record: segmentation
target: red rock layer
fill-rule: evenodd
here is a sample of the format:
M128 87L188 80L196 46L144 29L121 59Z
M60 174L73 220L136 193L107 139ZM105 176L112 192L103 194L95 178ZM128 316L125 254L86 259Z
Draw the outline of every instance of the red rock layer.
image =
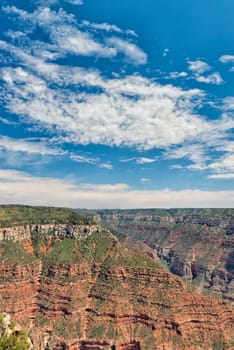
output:
M196 345L191 345L191 338L196 339L196 344L200 342L200 349L208 350L215 341L216 336L220 336L223 342L230 340L233 331L234 317L231 307L221 300L191 294L179 279L165 271L159 271L155 269L127 267L116 267L103 272L99 270L99 275L93 276L88 266L81 268L75 266L70 276L76 280L64 281L61 276L68 278L68 266L53 267L51 276L42 280L40 292L40 312L50 320L50 326L41 327L41 333L53 330L49 342L51 349L61 350L61 346L56 345L57 339L66 342L66 349L73 350L100 350L105 349L132 350L145 349L149 350L162 349L172 350L197 349ZM59 324L62 329L57 329Z
M71 248L72 259L66 255L66 262L62 262L59 255L43 259L43 267L41 259L29 264L7 264L7 262L0 264L0 311L5 311L12 314L14 318L25 323L31 321L32 325L31 332L32 339L36 350L157 350L211 350L218 344L231 350L230 342L234 332L234 314L231 306L220 299L214 299L192 294L179 278L171 274L151 261L133 253L123 247L111 236L106 233L101 241L103 245L109 240L106 248L99 247L99 233L95 235L95 240L91 241L89 232L82 248L79 239ZM62 242L73 243L70 238ZM57 245L58 236L53 243ZM97 259L90 253L95 252ZM51 249L52 245L51 240L49 244ZM57 254L62 254L59 249Z
M6 312L13 315L15 320L24 322L25 324L28 320L32 320L35 316L37 308L37 299L41 273L41 260L36 260L35 262L28 265L5 264L1 263L0 266L0 312Z

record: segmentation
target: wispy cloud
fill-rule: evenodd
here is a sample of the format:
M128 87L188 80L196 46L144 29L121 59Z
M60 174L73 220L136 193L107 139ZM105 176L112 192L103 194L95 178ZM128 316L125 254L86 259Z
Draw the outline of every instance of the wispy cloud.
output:
M210 84L219 85L224 83L224 81L220 74L221 73L216 72L211 74L207 76L205 76L199 75L194 78L199 82L206 83L206 84Z
M62 85L55 90L49 87L43 77L39 77L20 68L3 68L1 74L8 96L5 100L7 104L7 108L18 115L27 116L29 121L45 126L52 131L55 125L57 133L64 132L69 136L70 141L84 144L93 143L111 145L121 145L134 146L146 149L180 143L189 138L198 136L207 126L207 122L191 111L192 105L196 106L196 99L203 95L199 90L190 90L184 91L179 88L169 86L162 86L139 76L131 76L121 79L103 79L96 74L91 73L91 78L97 77L95 85L103 91L94 94L84 91L78 95L76 91L63 89ZM50 84L60 78L60 72L55 70L47 73ZM73 77L72 71L67 68L68 72L66 77L66 68L64 68L64 81L69 82L69 78ZM79 78L88 87L88 83L84 75ZM178 131L178 124L181 125Z
M172 79L185 78L189 75L188 74L187 72L172 72L169 74L169 78Z
M122 159L119 161L125 163L131 162L135 162L135 163L140 165L143 164L149 164L153 163L157 161L157 158L141 157L132 157L134 158Z
M211 70L212 67L206 63L207 62L201 60L197 60L193 61L189 60L188 63L188 69L193 72L200 74L201 74L207 71Z
M73 5L82 5L83 4L83 0L66 0L64 1Z
M187 158L191 162L190 169L208 169L208 165L215 162L207 156L209 149L221 150L223 157L228 151L222 148L233 125L233 119L230 110L233 104L232 97L225 101L222 107L226 114L215 120L210 120L199 114L199 107L204 106L205 93L198 89L186 89L168 84L164 85L138 74L128 75L114 75L110 78L90 66L89 69L76 66L66 66L65 61L61 65L61 59L69 55L101 57L120 59L124 57L124 61L135 65L147 63L147 54L134 43L134 34L108 23L92 23L87 21L78 23L75 17L61 9L53 10L44 6L31 13L17 8L8 6L3 10L26 28L25 33L19 31L6 33L9 41L0 40L0 49L7 53L9 62L3 63L3 67L0 71L3 87L0 97L5 100L5 108L25 123L39 130L45 130L50 135L70 143L86 145L90 143L111 146L122 146L133 147L140 151L154 148L167 149L172 147L167 156L171 159ZM203 83L218 84L224 83L218 72L212 73L210 65L202 60L190 60L188 63L191 77ZM106 169L112 169L112 163L81 154L73 155L69 154L70 159L77 162L95 164ZM32 40L34 28L40 28L49 39L45 41ZM133 161L138 164L154 163L157 159L148 157L134 157ZM189 77L186 72L171 72L170 79ZM36 153L37 148L32 141L28 140L31 151ZM17 149L15 141L8 141L8 148ZM40 150L48 153L45 143ZM21 139L21 150L27 148ZM50 152L57 152L57 147L51 148ZM8 66L14 62L13 68ZM126 35L132 35L131 40Z
M81 155L72 154L70 155L70 159L71 159L76 162L80 163L84 163L95 164L97 163L99 159L97 158L93 158Z
M149 163L148 164L156 162L156 159L154 158L140 157L141 158L137 158L136 161L137 164L145 164Z
M17 124L15 122L11 121L6 118L2 117L0 117L0 122L4 124L11 125Z
M169 159L178 159L185 158L189 159L192 163L192 166L189 166L190 170L192 168L197 168L195 169L200 170L204 169L206 161L210 158L206 155L206 149L204 145L204 144L186 144L177 148L173 148L169 150L164 153L164 156Z
M154 207L159 208L182 207L233 207L234 203L234 191L214 191L188 190L176 191L168 189L158 190L142 191L131 189L125 184L107 184L99 185L77 184L64 180L53 178L33 177L26 173L13 170L0 170L0 191L2 203L15 203L39 205L51 205L73 207L83 207L96 209L99 208L145 208Z
M215 179L234 179L234 173L226 173L228 174L224 173L226 174L217 174L209 175L208 178Z
M38 26L48 34L50 39L50 43L29 42L29 52L32 48L36 51L38 44L41 52L48 53L46 58L50 58L62 57L70 54L86 56L94 56L111 58L115 56L119 53L122 53L130 63L138 64L142 64L146 62L147 56L137 45L118 37L110 38L103 40L92 35L92 33L86 30L95 29L98 31L114 31L121 34L123 33L128 34L135 35L135 32L129 30L125 31L116 26L105 23L98 24L85 21L81 23L77 23L74 16L65 12L61 7L58 11L52 10L48 7L40 7L32 13L19 9L14 6L8 6L3 8L4 11L10 15L17 16L25 25L29 32L32 32ZM11 36L14 35L11 31ZM83 27L85 31L82 30Z
M113 168L113 166L110 161L103 162L100 158L95 158L89 157L85 155L70 154L70 159L78 163L83 163L95 165L100 168L110 170L114 169Z
M117 37L112 37L107 39L107 43L111 46L117 50L117 52L122 53L125 55L126 59L134 64L140 65L141 64L146 64L147 60L147 56L145 52L144 52L137 46L135 44Z
M142 178L139 180L143 183L151 183L152 180L149 178Z
M223 103L222 108L227 111L234 111L234 97L232 96L228 96L230 97L227 97L223 99Z
M223 55L220 57L220 61L223 63L234 63L234 55Z
M227 154L217 161L215 162L210 163L208 166L208 168L215 172L220 176L220 174L226 174L230 175L230 173L234 174L234 149L232 153Z
M164 154L166 158L173 159L188 158L193 164L183 166L179 165L173 165L172 168L183 169L181 168L186 168L190 170L206 170L212 173L207 178L226 179L233 178L234 170L234 163L233 142L224 141L224 144L214 146L214 150L218 152L222 152L222 154L216 157L216 161L212 160L212 155L208 155L209 145L201 144L193 144L182 146L178 148L169 150Z
M113 165L109 162L105 163L101 163L99 166L99 167L104 169L111 170L113 169Z
M135 37L138 35L132 30L128 30L130 29L124 30L115 25L104 22L105 23L93 23L89 21L85 20L81 23L80 27L85 27L89 29L93 29L97 31L104 31L110 33L114 32L117 33L130 35Z
M13 152L24 153L32 154L51 155L64 155L66 152L60 149L54 148L48 145L48 143L43 140L33 139L35 140L27 139L18 139L12 138L5 136L0 136L0 149L2 149Z
M188 61L188 69L193 72L192 78L199 82L210 84L219 85L224 83L224 81L219 72L215 72L207 75L204 75L204 74L212 69L213 68L204 61L200 60L196 60L194 61Z

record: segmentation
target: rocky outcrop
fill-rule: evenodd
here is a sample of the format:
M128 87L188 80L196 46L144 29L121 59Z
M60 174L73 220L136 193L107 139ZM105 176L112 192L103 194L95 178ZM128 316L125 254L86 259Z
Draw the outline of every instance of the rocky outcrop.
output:
M142 214L143 210L135 211L137 210L128 210L127 213L119 211L115 212L106 210L102 211L102 210L97 211L101 216L102 219L107 222L121 221L128 222L148 222L161 223L184 224L186 223L200 225L204 225L209 227L213 227L225 229L225 233L230 234L234 233L234 221L233 217L229 215L222 217L222 214L217 211L214 211L214 217L203 214L202 210L198 209L199 214L194 214L178 215L175 209L172 213L170 210L160 210L161 215L157 215L151 214L152 215ZM153 212L153 209L149 210Z
M58 275L54 275L53 279L44 282L43 293L48 296L41 311L46 319L50 319L50 325L43 326L44 332L51 335L47 340L48 349L124 349L192 349L213 349L215 342L219 340L226 345L232 336L233 310L223 301L200 296L190 293L180 280L165 271L161 271L156 268L128 267L116 267L114 268L100 270L98 276L87 275L85 279L79 277L70 284L62 282L60 269L58 269ZM58 337L62 338L59 344L58 346ZM194 344L190 343L193 338ZM62 339L64 343L62 348Z
M100 229L98 225L80 225L58 224L51 224L39 225L32 224L28 225L16 226L10 227L0 228L0 241L6 240L23 241L29 241L33 238L39 234L43 236L49 236L62 238L67 237L79 238L84 233L88 233L99 232Z
M99 211L100 216L108 228L112 230L120 240L129 246L140 251L147 252L147 245L148 247L149 255L154 257L158 256L163 262L167 264L171 271L198 288L202 292L222 297L230 302L234 302L234 265L233 260L234 239L233 235L234 229L234 210L217 209L165 210L150 209L148 210L111 210ZM144 250L142 249L141 244L144 244Z
M121 245L113 235L96 225L84 226L53 225L29 226L30 237L26 237L27 245L16 233L15 238L3 241L0 245L1 254L0 271L0 311L7 311L16 319L27 325L33 342L34 350L82 350L86 349L93 350L136 350L140 349L155 350L184 350L231 349L233 333L234 315L232 308L224 300L193 294L179 277L173 275L159 264L143 254L138 254ZM30 239L35 250L30 252ZM40 258L35 254L40 251Z
M0 311L9 313L14 315L14 319L22 322L25 324L30 324L33 319L38 308L37 305L37 299L40 282L41 274L41 270L42 264L41 260L36 260L33 263L25 265L14 263L0 263Z

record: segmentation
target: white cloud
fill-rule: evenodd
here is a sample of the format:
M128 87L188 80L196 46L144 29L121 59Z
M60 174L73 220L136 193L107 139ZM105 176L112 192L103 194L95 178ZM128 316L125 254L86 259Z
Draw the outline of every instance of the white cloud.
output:
M49 35L51 43L40 43L40 46L44 46L44 50L39 48L42 53L47 56L43 58L56 58L65 56L69 54L104 57L110 58L116 56L118 52L124 54L130 63L139 64L146 63L147 57L145 53L136 45L127 41L116 37L107 39L105 43L94 37L90 32L80 30L83 26L88 29L104 30L108 32L113 31L122 34L122 33L136 36L134 32L130 30L125 31L116 26L105 23L96 24L85 21L80 24L78 23L73 15L69 14L60 8L58 11L54 11L47 7L40 7L32 13L19 9L14 6L7 6L2 9L7 13L18 16L20 20L28 24L28 30L32 32L38 25L40 27ZM31 41L27 52L37 49L38 42Z
M234 141L224 140L221 144L215 147L215 148L217 151L228 152L229 154L233 152L234 150Z
M136 37L138 35L132 30L128 30L130 29L124 30L115 25L107 23L93 23L89 21L85 20L83 20L80 26L82 27L86 27L89 29L93 29L98 31L115 32L117 33L131 35Z
M62 155L66 153L65 151L51 147L44 141L43 141L36 139L34 141L30 139L16 139L5 136L0 136L0 149L6 150L12 152L35 154L33 153L44 155Z
M93 158L85 156L78 155L72 154L71 153L70 158L74 161L79 163L83 163L96 164L99 159L97 158Z
M220 61L223 63L227 63L231 62L229 63L234 63L234 55L223 55L220 57Z
M143 183L150 183L152 180L149 178L142 178L139 180Z
M196 73L201 74L205 72L210 70L211 69L211 65L210 67L206 62L200 60L197 60L193 61L188 61L188 69Z
M172 72L169 74L169 78L174 79L180 78L184 78L188 76L188 73L184 72Z
M47 86L45 80L20 68L15 69L6 68L1 71L2 78L5 82L8 93L4 94L7 105L10 110L20 116L27 116L28 120L37 123L57 132L65 132L71 141L84 144L93 143L111 145L119 145L134 146L145 149L156 147L163 147L182 142L188 138L198 137L208 126L208 122L193 113L191 108L196 105L196 99L202 96L201 90L184 90L168 85L162 86L147 79L139 76L131 76L120 79L114 79L106 80L92 72L78 78L82 82L88 86L87 77L91 76L91 83L95 84L96 77L96 86L103 90L99 93L93 94L84 92L77 95L76 91L59 88L55 90ZM57 81L62 73L48 70L49 82ZM73 76L71 67L68 76L68 80ZM64 80L66 83L66 67L64 67Z
M232 96L228 97L227 97L223 99L223 104L222 108L225 110L234 110L234 97Z
M208 84L220 85L224 83L224 81L222 77L219 72L215 72L207 75L203 75L212 69L212 67L205 62L200 60L196 60L194 61L188 61L188 69L193 73L191 77L191 78L196 80L196 81Z
M58 49L60 53L66 54L71 53L79 55L91 56L96 54L101 57L111 57L115 56L117 52L115 48L105 46L96 41L92 38L90 34L81 31L68 25L58 26L57 30L55 27L51 33L51 37L52 41L56 44Z
M132 158L124 159L120 159L120 162L126 163L136 160L136 158L134 157Z
M203 163L206 158L205 153L204 145L200 144L187 144L189 145L184 145L180 147L168 150L165 154L166 158L173 159L187 158L191 160L192 162L201 164L202 163Z
M82 5L83 4L83 0L65 0L66 2L71 4L74 5Z
M81 163L95 164L96 165L100 168L104 169L111 170L113 169L113 165L109 161L105 162L101 162L99 158L95 158L89 157L82 155L71 154L69 158L76 162Z
M215 72L207 76L197 75L195 76L195 80L199 81L197 82L202 82L208 84L220 85L224 83L224 81L220 74L221 73Z
M145 52L144 52L137 46L133 43L131 43L128 41L121 39L117 37L107 38L107 43L114 48L119 52L124 54L127 60L137 65L146 64L147 62L147 56Z
M233 119L230 113L217 120L208 120L196 111L203 103L204 93L197 89L184 89L170 85L163 85L139 75L126 76L122 78L115 74L112 79L104 78L99 71L77 67L71 67L48 62L68 54L89 55L111 57L122 54L134 64L145 64L148 56L133 43L116 37L108 37L101 42L95 36L96 31L104 31L103 35L113 32L123 34L128 33L113 24L84 22L80 24L76 22L75 17L63 10L53 11L46 7L40 8L31 13L9 6L4 9L7 13L18 16L22 23L27 22L30 31L39 26L51 39L51 43L29 40L23 41L21 48L2 41L0 42L1 50L6 50L17 68L1 68L0 75L4 82L4 88L0 94L5 100L7 109L25 122L49 132L57 138L62 138L68 142L84 144L92 143L108 145L135 147L139 149L164 148L182 144L181 150L172 150L171 158L187 157L192 163L190 169L207 169L208 163L206 152L209 148L222 149L225 139L233 126ZM210 66L204 60L188 61L192 77L203 82L218 84L223 80L217 72L204 77L202 74L210 70ZM132 159L139 164L154 162L155 159L141 157ZM76 162L91 162L96 160L79 154L76 158ZM187 72L171 72L171 78L187 77ZM225 101L226 110L229 111L234 102L230 99ZM113 166L107 162L103 163L107 168ZM89 27L95 30L91 33L87 32ZM96 164L101 167L99 159ZM86 29L82 31L82 24Z
M26 173L20 172L13 170L0 170L0 189L1 203L15 203L37 205L49 205L66 207L83 208L146 208L153 207L157 208L186 207L233 207L234 203L234 191L203 191L195 189L176 191L168 189L158 190L142 191L131 189L125 184L112 184L95 185L83 184L77 185L68 181L52 178L33 177Z
M209 169L211 169L214 171L222 173L228 173L233 172L234 174L234 153L229 153L224 156L219 160L210 164L209 165Z
M74 5L81 5L83 4L83 0L37 0L37 4L38 4L45 7L46 6L54 5L56 4L61 5L61 1L65 1L63 2L68 3Z
M0 118L0 122L4 124L11 125L15 123L13 122L8 120L8 119L1 117Z
M208 129L204 131L199 140L199 143L185 143L177 148L173 147L167 150L163 155L168 159L178 159L185 158L193 162L189 165L172 165L172 168L182 169L185 168L191 170L206 170L213 173L208 178L227 178L227 174L234 173L234 142L228 140L229 132L234 126L234 121L232 118L228 118L224 115L222 119L209 125Z
M141 158L137 158L136 161L137 164L147 164L156 162L156 159L154 158L140 157Z
M107 162L108 163L101 163L99 166L99 167L104 169L111 170L113 169L113 165L111 163Z
M234 173L228 173L226 174L217 174L209 175L208 178L215 179L234 179Z

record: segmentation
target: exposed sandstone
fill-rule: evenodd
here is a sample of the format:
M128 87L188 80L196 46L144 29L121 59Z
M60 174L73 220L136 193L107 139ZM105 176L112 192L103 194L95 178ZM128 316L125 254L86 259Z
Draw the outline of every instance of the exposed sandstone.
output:
M234 257L233 253L234 243L234 210L230 209L225 211L224 209L210 210L195 209L187 210L164 210L151 209L147 210L135 210L119 211L109 210L99 211L101 217L107 225L121 240L125 244L138 250L147 252L147 244L149 255L155 258L156 254L164 262L166 262L171 271L198 288L202 292L222 297L230 302L234 302ZM143 249L139 242L145 244Z
M11 261L2 259L0 265L1 282L0 287L0 311L8 311L18 320L28 324L35 350L95 350L143 350L174 350L217 349L215 343L230 349L233 332L234 315L232 308L222 300L192 294L179 277L174 276L159 265L144 255L137 254L122 246L113 236L96 225L71 226L65 225L32 225L24 230L29 230L30 236L25 235L27 244L20 237L26 233L20 229L13 239L28 247L31 238L35 239L35 235L42 238L36 242L42 254L39 260L36 256L31 263L26 263L20 256ZM40 249L41 243L44 249Z

